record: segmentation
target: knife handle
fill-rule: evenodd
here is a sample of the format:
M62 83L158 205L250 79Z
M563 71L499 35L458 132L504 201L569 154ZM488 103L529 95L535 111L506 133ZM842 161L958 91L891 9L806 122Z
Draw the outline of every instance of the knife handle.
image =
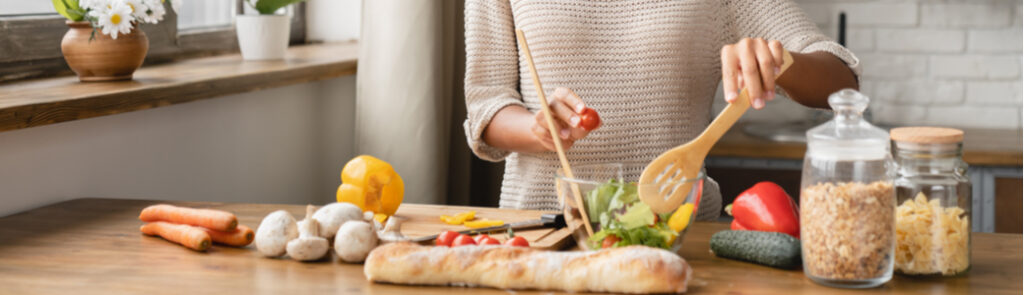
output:
M543 214L541 217L545 226L557 228L561 228L566 226L565 218L563 214Z

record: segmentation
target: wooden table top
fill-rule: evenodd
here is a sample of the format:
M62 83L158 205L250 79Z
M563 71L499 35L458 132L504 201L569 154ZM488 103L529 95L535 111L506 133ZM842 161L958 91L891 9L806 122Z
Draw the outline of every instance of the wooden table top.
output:
M1024 136L1021 129L1011 130L985 129L967 129L961 128L964 132L963 160L971 165L1018 166L1024 164ZM767 158L802 160L806 151L806 143L778 142L755 137L745 133L743 130L746 125L751 123L741 123L732 127L709 152L709 156L730 157Z
M287 294L335 293L356 294L508 294L503 290L471 288L427 287L375 284L365 281L361 265L343 264L335 260L309 263L260 257L252 247L238 249L215 246L206 253L198 253L153 237L142 236L139 231L138 211L155 201L100 199L78 199L0 218L0 293L21 294L66 294L120 293L142 294ZM728 227L720 223L696 223L686 237L683 256L694 268L689 294L821 294L825 293L968 294L1022 294L1022 235L975 233L972 242L972 268L967 275L954 278L926 279L897 276L882 287L865 290L832 289L814 284L799 271L787 271L713 257L708 251L708 240L711 234ZM241 223L255 227L264 215L274 210L285 209L298 216L303 215L304 206L292 205L211 203L207 202L170 202L178 205L214 208L236 212ZM402 208L418 206L406 203Z

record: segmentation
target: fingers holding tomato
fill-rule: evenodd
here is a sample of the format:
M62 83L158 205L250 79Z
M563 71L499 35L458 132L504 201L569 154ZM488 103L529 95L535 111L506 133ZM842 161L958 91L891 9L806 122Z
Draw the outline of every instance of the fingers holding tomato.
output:
M571 90L567 88L559 88L548 95L549 106L558 138L565 149L571 147L574 142L583 138L602 124L597 111L589 107ZM535 123L531 127L531 131L545 149L551 151L556 149L548 127L547 119L542 110L535 113L535 114Z

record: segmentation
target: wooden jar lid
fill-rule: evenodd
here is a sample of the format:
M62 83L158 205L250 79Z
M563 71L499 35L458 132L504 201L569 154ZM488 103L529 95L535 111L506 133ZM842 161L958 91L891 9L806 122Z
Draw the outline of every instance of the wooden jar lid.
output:
M890 137L893 141L902 142L928 144L943 144L958 143L963 141L963 136L964 132L958 129L935 127L901 127L890 130Z

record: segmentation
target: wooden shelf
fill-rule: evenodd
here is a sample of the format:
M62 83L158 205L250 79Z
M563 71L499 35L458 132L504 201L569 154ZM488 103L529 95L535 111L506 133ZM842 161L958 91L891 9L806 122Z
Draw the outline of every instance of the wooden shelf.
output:
M964 149L964 160L970 165L1013 166L1021 166L1024 162L1024 151L1022 151L1022 130L974 129L961 129L965 131ZM768 158L802 160L806 151L806 145L802 143L787 143L771 141L751 136L743 132L745 124L738 124L727 132L711 150L708 156L731 157Z
M88 83L79 82L76 76L47 78L0 84L0 132L159 107L205 99L355 74L357 67L358 43L348 42L296 46L289 48L285 59L273 61L243 61L239 54L234 54L190 59L154 66L144 66L136 72L132 81Z

